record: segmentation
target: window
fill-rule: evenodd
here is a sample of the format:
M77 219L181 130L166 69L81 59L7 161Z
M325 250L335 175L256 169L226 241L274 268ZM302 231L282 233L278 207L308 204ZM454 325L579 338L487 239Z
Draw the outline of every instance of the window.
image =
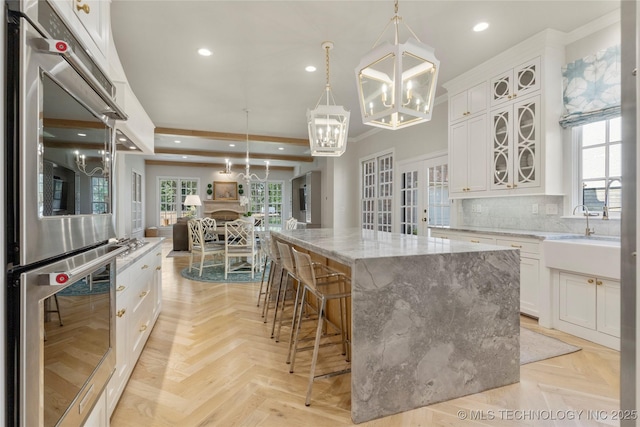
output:
M373 158L362 161L362 197L361 201L362 211L362 228L382 231L391 232L392 228L393 164L393 154L386 154Z
M436 226L448 226L450 222L449 187L448 186L448 164L442 164L428 168L428 205L429 213L428 224Z
M91 186L92 214L102 214L108 212L108 208L107 204L109 199L108 179L103 177L91 177Z
M142 175L132 170L132 179L131 183L132 187L132 202L131 209L132 231L134 232L142 230L143 226L142 221Z
M600 121L573 128L578 142L579 176L578 186L579 190L579 203L586 205L590 212L604 212L606 206L609 214L619 217L621 209L621 117Z
M267 181L266 183L256 182L251 182L250 206L249 210L258 216L264 216L266 207L268 214L267 216L269 225L281 225L283 222L283 182L273 181Z
M161 226L168 226L176 223L178 217L182 217L187 215L188 211L183 204L187 195L194 194L198 194L199 179L195 178L159 178L160 221Z

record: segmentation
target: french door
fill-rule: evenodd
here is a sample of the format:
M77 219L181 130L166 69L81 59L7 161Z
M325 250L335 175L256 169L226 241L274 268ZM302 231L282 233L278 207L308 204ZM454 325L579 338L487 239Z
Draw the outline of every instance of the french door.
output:
M408 234L428 236L428 226L449 226L450 211L449 196L449 181L447 155L439 157L407 163L398 166L400 179L398 192L399 196L399 233Z

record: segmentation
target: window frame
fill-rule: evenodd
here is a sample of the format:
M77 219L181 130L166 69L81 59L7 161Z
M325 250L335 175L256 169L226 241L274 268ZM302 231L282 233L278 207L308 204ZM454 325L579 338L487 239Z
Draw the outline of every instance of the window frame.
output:
M394 150L388 150L372 154L359 160L360 175L360 228L385 232L394 232L396 227L394 223L394 213L396 202L394 199L396 177L395 176L397 167ZM389 160L390 167L381 171L381 161ZM381 187L386 188L388 194L380 196ZM384 180L381 181L381 175L384 175ZM382 218L388 218L384 221L381 221ZM372 165L373 169L367 169ZM364 219L366 214L368 219Z
M184 209L184 199L186 198L186 194L182 194L182 188L183 190L182 182L190 182L195 183L195 189L192 189L189 194L195 194L200 195L199 191L200 187L200 178L196 177L157 176L157 182L156 192L157 198L158 215L157 220L161 227L172 227L177 221L177 219L186 215L187 210ZM161 190L163 181L176 181L176 187L175 185L176 192L181 196L180 207L182 209L178 209L177 198L173 203L175 206L175 210L166 212L175 212L175 222L164 223L162 215L162 197ZM199 211L200 207L196 207L196 215L199 215Z
M143 220L143 181L143 177L141 173L134 169L131 169L131 219L132 233L142 231L144 227Z

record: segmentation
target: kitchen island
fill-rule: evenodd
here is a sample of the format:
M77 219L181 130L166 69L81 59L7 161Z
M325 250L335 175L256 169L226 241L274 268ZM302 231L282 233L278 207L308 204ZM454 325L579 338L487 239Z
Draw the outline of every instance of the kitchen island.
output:
M351 414L353 422L358 423L497 387L519 382L519 253L517 249L358 229L307 229L274 231L273 237L344 267L350 273L352 282L351 315L352 370L351 375Z

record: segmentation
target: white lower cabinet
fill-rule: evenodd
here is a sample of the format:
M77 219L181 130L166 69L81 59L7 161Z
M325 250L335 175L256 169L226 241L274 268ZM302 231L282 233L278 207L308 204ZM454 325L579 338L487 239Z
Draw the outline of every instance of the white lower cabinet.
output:
M82 426L86 427L110 427L109 418L107 408L107 393L103 392L96 402L94 407L89 415Z
M620 326L620 282L615 280L607 279L561 271L554 271L558 282L558 329L589 340L612 348L619 349Z
M108 415L111 416L147 340L160 312L162 280L161 263L161 247L159 243L149 249L138 259L124 269L117 272L116 301L116 369L107 387L106 396Z

